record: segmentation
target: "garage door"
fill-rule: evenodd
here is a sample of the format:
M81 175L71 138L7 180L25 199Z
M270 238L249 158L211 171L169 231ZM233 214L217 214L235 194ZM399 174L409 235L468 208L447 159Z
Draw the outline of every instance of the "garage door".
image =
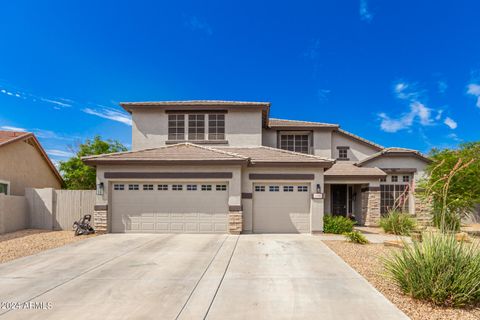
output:
M228 183L174 183L126 182L113 184L112 199L112 232L172 233L226 233L228 224Z
M255 184L253 195L253 230L257 233L306 233L310 232L310 193L308 184Z

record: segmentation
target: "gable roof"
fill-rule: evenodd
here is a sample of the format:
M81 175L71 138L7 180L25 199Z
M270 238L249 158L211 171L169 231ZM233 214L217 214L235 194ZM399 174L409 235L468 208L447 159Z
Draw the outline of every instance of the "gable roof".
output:
M336 131L341 134L345 135L359 142L367 145L375 149L380 150L384 149L385 148L381 145L377 144L373 142L363 138L359 136L349 132L339 128Z
M412 156L417 158L428 163L432 162L432 160L418 151L416 150L396 147L392 147L390 148L386 148L381 151L370 156L356 163L360 166L382 156Z
M192 164L229 164L268 165L312 165L317 166L330 167L333 162L333 160L311 155L304 154L267 147L215 147L215 148L188 143L181 143L172 145L142 150L84 157L82 159L87 165L110 164L167 164L171 165Z
M284 128L289 129L296 128L300 129L319 128L337 128L340 126L337 124L326 123L306 121L294 120L280 119L274 118L270 118L268 124L269 128Z
M339 163L337 162L329 169L324 173L325 177L358 177L383 177L387 175L384 171L376 167L371 168L369 167L359 167L354 164L350 163Z
M37 150L43 157L52 171L60 183L63 184L64 182L62 177L55 166L50 159L43 148L38 140L33 133L27 132L5 131L0 131L0 147L2 147L18 141L26 141L35 147Z

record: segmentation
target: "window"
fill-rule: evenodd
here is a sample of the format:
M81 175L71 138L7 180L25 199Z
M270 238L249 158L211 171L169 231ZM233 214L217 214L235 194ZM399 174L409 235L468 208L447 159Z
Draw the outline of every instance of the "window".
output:
M269 191L272 192L279 192L279 186L269 186Z
M187 191L196 191L197 189L197 185L187 185Z
M386 177L381 177L380 180L380 182L386 182Z
M410 180L410 176L406 175L404 175L403 178L403 182L409 182Z
M225 191L227 190L227 186L225 185L216 185L216 191Z
M151 184L144 184L143 186L143 190L145 191L149 191L153 190L153 185Z
M185 115L181 114L171 114L169 115L168 116L168 139L171 140L185 140Z
M211 191L212 189L212 185L202 185L201 188L202 191Z
M178 185L174 184L173 186L172 184L172 190L175 191L182 191L183 189L183 185Z
M308 192L308 186L298 186L297 189L298 192Z
M343 146L339 146L338 148L337 146L338 154L338 160L349 160L348 155L348 153L349 147Z
M282 134L280 137L280 149L297 152L308 154L309 152L309 135L307 134Z
M159 185L157 186L157 190L163 191L167 191L168 189L168 185L164 184L163 185Z
M208 119L208 139L211 140L225 140L225 115L223 114L209 114Z
M398 176L394 175L392 176L391 177L391 182L398 182Z
M114 184L114 190L124 190L124 185L122 184Z
M8 195L9 193L9 184L7 183L0 183L0 194L3 193L3 194Z
M205 138L205 115L203 114L192 114L188 115L188 139L191 140L204 140Z
M265 192L265 186L255 186L255 192Z
M292 192L294 191L294 187L292 186L283 186L283 192Z
M402 211L408 211L408 202L409 186L404 184L397 184L395 185L380 185L380 193L381 197L380 202L380 210L382 215L386 215L390 210L394 209Z
M129 184L129 190L139 190L139 185L137 184Z

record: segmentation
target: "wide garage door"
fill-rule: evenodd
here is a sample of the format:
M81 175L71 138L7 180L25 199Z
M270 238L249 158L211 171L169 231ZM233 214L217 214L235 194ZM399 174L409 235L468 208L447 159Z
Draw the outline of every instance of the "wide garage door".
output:
M113 184L112 199L112 232L174 233L226 233L228 224L228 183L209 183L205 182L199 183L179 183L125 182Z
M253 196L253 230L257 233L306 233L310 232L310 193L308 184L287 184L270 183L266 184L255 184Z

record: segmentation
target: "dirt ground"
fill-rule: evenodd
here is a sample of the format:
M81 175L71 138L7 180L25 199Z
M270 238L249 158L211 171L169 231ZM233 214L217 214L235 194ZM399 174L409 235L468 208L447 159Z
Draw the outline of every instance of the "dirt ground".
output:
M54 231L34 229L27 229L1 235L0 236L0 263L2 263L22 257L34 254L46 250L58 247L95 236L96 235L80 236L74 236L74 231Z
M392 247L387 247L382 244L376 244L360 245L351 243L344 241L324 241L328 246L348 263L352 267L369 281L374 287L388 298L393 303L413 320L455 319L462 320L476 320L480 319L480 309L469 309L469 310L439 307L427 302L423 302L412 298L403 294L400 289L396 287L394 283L384 276L380 257L384 256L393 250L400 250Z

